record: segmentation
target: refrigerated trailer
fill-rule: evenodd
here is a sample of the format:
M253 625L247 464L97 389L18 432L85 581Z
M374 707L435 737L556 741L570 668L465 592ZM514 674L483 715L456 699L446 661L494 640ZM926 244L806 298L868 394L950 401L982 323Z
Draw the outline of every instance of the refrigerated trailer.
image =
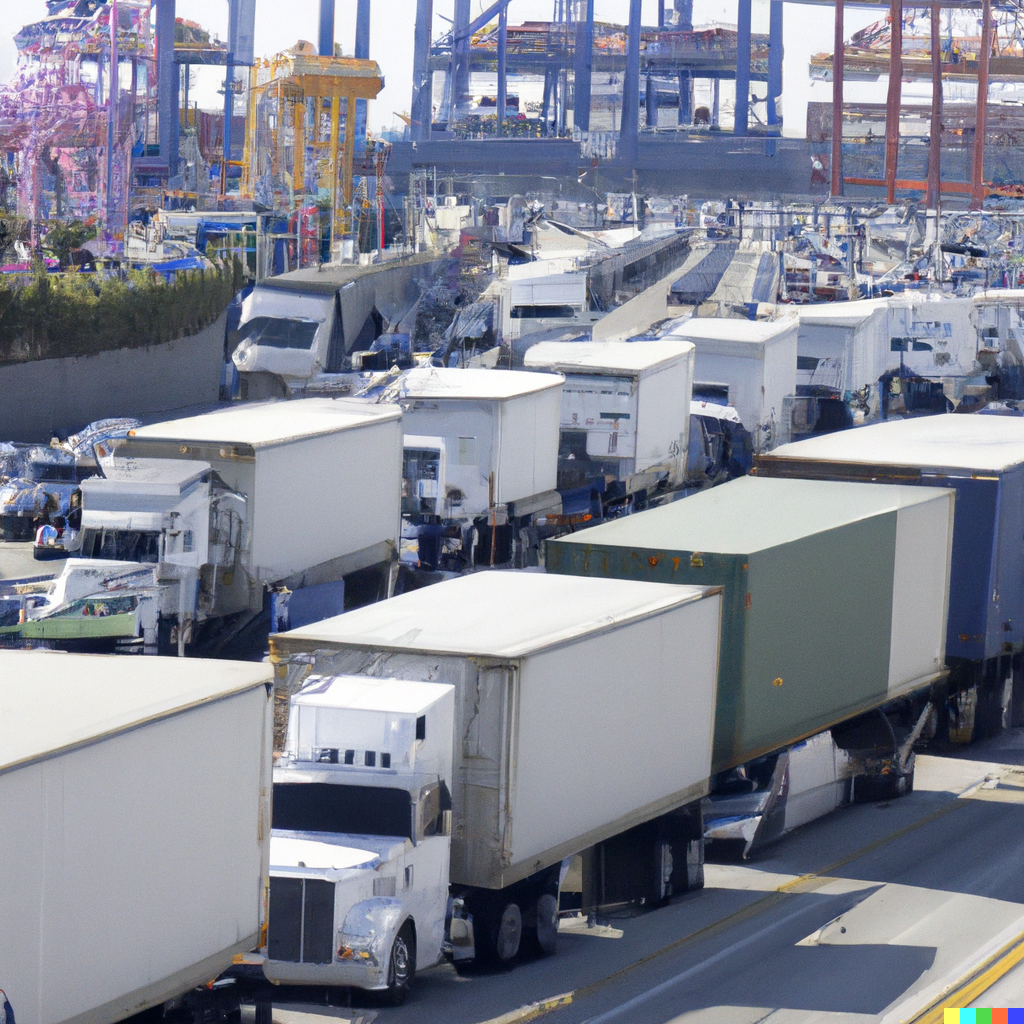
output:
M20 1024L56 1024L69 1021L109 1024L183 997L197 1013L226 1008L222 989L199 991L260 940L269 849L271 801L272 671L266 665L0 650L0 981Z
M267 978L280 983L352 984L400 995L413 974L446 953L457 962L479 958L509 963L524 945L548 954L554 950L561 863L574 854L594 850L590 891L595 902L657 901L702 885L701 805L710 772L722 596L715 589L496 571L461 577L271 638L279 696L293 698L287 736L278 735L271 870L270 927L263 968Z
M942 706L951 741L962 742L1001 731L1007 724L1024 724L1024 675L1021 656L1024 638L1024 421L1015 417L950 414L884 422L786 445L757 460L755 470L759 478L780 477L835 481L853 481L948 489L956 492L956 513L953 533L948 622L944 638L944 653L951 672Z

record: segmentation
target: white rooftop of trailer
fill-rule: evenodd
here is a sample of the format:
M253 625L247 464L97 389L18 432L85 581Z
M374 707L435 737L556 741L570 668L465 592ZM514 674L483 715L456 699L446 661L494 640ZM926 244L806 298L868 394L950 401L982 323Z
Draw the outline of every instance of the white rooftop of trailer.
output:
M272 682L272 670L265 664L190 659L61 653L45 651L0 651L0 772L61 753L175 714L188 708L207 703ZM182 751L182 756L193 756L189 751Z
M318 642L358 647L515 659L697 600L706 595L704 588L653 583L493 570L471 574L405 594L279 635L276 639L291 649L314 647Z
M814 303L798 306L797 313L800 323L809 323L825 326L855 326L865 321L878 311L889 309L888 297L849 301Z
M556 342L541 342L528 349L524 358L524 364L529 367L544 367L564 373L582 373L602 375L644 376L648 372L660 370L684 359L694 348L693 344L677 338L667 338L658 340L629 342L623 341Z
M761 358L766 347L797 330L798 324L796 317L788 316L778 321L757 321L720 317L696 317L688 319L670 331L669 337L693 342L699 352Z
M429 708L446 692L452 689L450 685L428 682L349 675L308 677L301 690L291 698L292 703L322 707L342 707L346 709L417 715Z
M102 460L103 478L92 477L82 481L82 490L87 493L93 486L109 490L131 491L139 484L144 484L150 493L180 494L211 469L210 463L186 460L135 458L112 458Z
M561 374L550 374L524 371L459 368L421 367L412 369L406 374L402 386L403 397L416 399L487 400L507 400L561 386L564 379Z
M757 477L744 477L637 515L629 516L558 538L558 544L622 546L648 550L742 554L765 550L895 510L941 498L945 491L909 485L887 485Z
M200 415L143 426L131 432L130 437L203 443L247 444L255 448L272 446L311 436L324 435L361 427L373 422L401 417L401 410L392 405L381 405L350 398L309 398L296 400L248 403Z
M976 305L988 304L1007 305L1024 304L1024 289L989 289L974 294L973 301Z
M872 465L989 472L998 472L1024 463L1024 418L953 413L871 424L780 446L772 452L770 458L802 459Z

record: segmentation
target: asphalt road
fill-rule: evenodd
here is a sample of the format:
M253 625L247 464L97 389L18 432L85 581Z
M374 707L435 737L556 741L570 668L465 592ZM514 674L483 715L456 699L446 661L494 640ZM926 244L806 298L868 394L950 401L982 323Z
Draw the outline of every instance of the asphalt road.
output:
M562 932L556 957L520 965L511 971L460 977L447 965L421 974L405 1007L383 1008L356 992L348 1011L331 1010L334 1019L376 1018L377 1024L471 1024L543 1018L551 1024L669 1024L724 1024L912 1021L950 985L965 977L1024 929L1024 770L1024 732L969 750L970 757L919 757L915 793L896 802L845 808L795 832L749 863L707 865L705 889L646 914ZM1024 1006L1024 962L971 997L977 1006ZM999 962L984 977L1004 971Z

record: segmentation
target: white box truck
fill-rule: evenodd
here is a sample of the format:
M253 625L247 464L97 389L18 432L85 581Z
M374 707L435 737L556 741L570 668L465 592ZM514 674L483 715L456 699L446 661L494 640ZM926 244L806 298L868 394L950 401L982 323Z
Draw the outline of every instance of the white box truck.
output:
M566 378L562 391L559 461L559 488L581 487L593 477L610 478L621 484L625 494L675 490L683 484L686 472L694 359L694 345L673 339L646 341L540 342L529 349L524 358L525 368L561 372Z
M592 849L593 890L603 904L640 898L655 902L703 884L700 800L706 794L710 771L721 605L719 590L517 572L481 571L271 638L280 696L293 695L284 751L275 768L269 935L262 966L267 978L280 983L346 984L402 995L413 974L447 954L458 963L477 957L508 964L526 944L543 953L554 952L560 875L564 859Z
M562 374L424 367L407 372L396 387L407 436L402 480L403 512L405 519L403 559L434 569L461 571L478 563L536 565L536 559L524 554L520 532L538 514L561 511L561 500L556 490Z
M360 570L379 569L374 591L386 596L397 560L401 502L402 418L399 408L350 399L316 399L255 403L138 428L114 445L114 456L100 460L104 475L84 485L80 554L156 563L161 584L161 635L180 646L206 638L230 636L262 613L267 586L292 592L317 586L331 587Z
M68 654L38 651L0 651L0 981L20 1024L57 1024L70 1021L109 1024L184 996L196 1008L215 1008L224 992L190 993L211 981L260 941L268 864L271 803L272 671L263 664Z
M790 439L784 413L796 390L797 344L798 322L794 316L774 321L755 321L711 317L689 319L671 329L668 336L694 343L696 350L694 376L695 385L723 384L728 386L729 399L752 436L755 454L764 452Z

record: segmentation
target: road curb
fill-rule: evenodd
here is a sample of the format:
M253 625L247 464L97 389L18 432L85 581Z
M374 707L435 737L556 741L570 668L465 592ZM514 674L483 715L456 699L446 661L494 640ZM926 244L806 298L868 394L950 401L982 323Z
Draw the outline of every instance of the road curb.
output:
M480 1022L480 1024L521 1024L535 1019L563 1006L571 1005L575 993L569 992L544 1000L526 1005L495 1018Z

